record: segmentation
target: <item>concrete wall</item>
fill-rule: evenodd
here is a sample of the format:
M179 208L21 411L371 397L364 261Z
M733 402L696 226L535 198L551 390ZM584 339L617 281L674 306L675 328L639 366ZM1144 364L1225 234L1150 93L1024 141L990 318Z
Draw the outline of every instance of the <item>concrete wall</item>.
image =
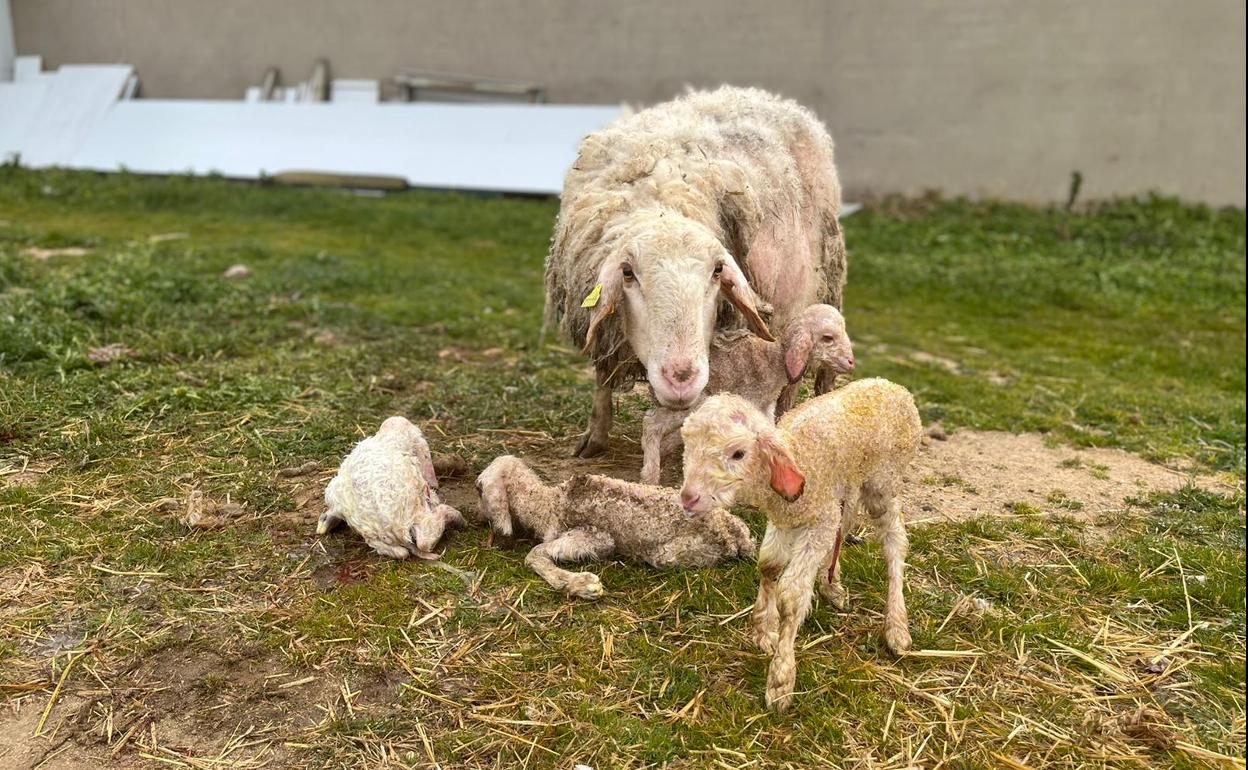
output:
M144 96L240 98L269 65L278 65L286 83L306 79L316 56L328 56L335 76L386 78L403 66L528 79L547 85L552 102L652 102L670 97L685 85L752 84L779 91L812 106L832 129L844 180L850 193L942 191L1036 201L1064 201L1073 169L1084 174L1083 195L1091 198L1156 191L1219 204L1245 203L1245 9L1242 0L944 0L928 3L900 0L855 1L593 0L456 0L11 0L18 53L41 53L48 64L123 61L137 66Z

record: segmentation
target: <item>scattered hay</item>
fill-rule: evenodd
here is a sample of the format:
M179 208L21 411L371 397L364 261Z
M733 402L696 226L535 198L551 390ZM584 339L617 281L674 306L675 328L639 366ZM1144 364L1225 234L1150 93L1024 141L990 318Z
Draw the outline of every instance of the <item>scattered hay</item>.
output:
M247 278L251 275L251 270L246 264L234 264L225 270L221 275L222 278L231 280Z

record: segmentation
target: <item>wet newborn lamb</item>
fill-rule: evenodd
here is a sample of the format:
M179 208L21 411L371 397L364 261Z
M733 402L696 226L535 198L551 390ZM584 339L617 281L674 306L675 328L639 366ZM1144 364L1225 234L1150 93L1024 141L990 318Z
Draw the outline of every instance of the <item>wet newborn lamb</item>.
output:
M713 396L685 421L682 432L685 441L683 507L696 513L742 502L760 508L769 520L759 556L761 585L753 613L754 637L760 648L772 655L766 695L767 704L783 711L791 700L795 679L794 638L808 611L817 579L820 593L841 609L847 598L841 583L838 557L843 536L852 531L860 503L882 543L888 578L884 636L889 649L900 654L912 645L902 587L907 540L898 499L903 472L919 447L921 423L913 398L905 388L885 380L874 378L859 381L805 402L783 416L777 426L746 400L729 394Z
M385 420L376 434L359 442L345 459L325 490L326 509L318 522L317 535L324 534L344 520L379 554L400 560L410 556L428 560L440 558L432 551L447 526L464 524L463 517L456 509L441 503L437 491L438 485L428 444L419 428L402 416L394 416Z
M768 341L741 330L718 334L709 351L709 378L704 392L708 394L733 393L743 397L774 421L776 404L786 387L798 383L809 368L819 371L822 364L834 375L851 373L855 365L851 343L842 314L832 305L815 304L808 307L782 329L779 341ZM674 451L679 444L679 428L686 418L697 406L696 402L689 410L675 410L656 405L644 416L642 434L643 465L640 476L642 483L657 485L660 480L662 455Z
M481 515L500 535L511 536L516 526L531 531L543 541L529 552L525 562L554 588L585 599L597 599L604 591L598 575L588 572L569 572L554 563L604 558L615 553L659 568L711 566L724 559L753 557L757 549L745 523L723 509L708 510L704 516L690 517L681 508L676 491L618 480L598 475L577 475L557 486L546 485L521 459L507 455L496 458L477 479Z

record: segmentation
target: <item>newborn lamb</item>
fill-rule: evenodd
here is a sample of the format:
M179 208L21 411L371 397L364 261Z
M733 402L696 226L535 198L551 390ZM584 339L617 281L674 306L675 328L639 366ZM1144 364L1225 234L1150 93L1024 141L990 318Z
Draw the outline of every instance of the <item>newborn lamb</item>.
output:
M463 524L463 518L457 510L441 503L437 493L438 485L428 444L419 428L403 417L393 416L385 420L376 434L358 443L343 461L337 474L325 489L326 510L318 521L317 534L324 534L344 519L379 554L400 560L410 555L427 560L440 558L432 550L442 535L446 526Z
M808 369L828 371L834 376L851 372L855 365L851 343L842 314L832 305L815 304L808 307L782 329L779 342L768 341L743 331L731 331L716 336L709 353L709 379L704 393L733 393L740 395L774 420L777 401L789 386L796 386ZM656 405L644 416L642 434L643 464L640 476L643 483L657 485L660 480L661 456L679 446L679 428L686 418L697 406L696 402L689 410L675 410Z
M588 572L569 572L554 563L603 558L615 553L659 568L706 567L729 558L752 558L757 550L745 522L721 509L708 510L705 516L689 517L681 508L676 491L627 482L598 475L577 475L557 486L546 485L521 459L507 455L496 458L477 478L481 515L500 535L511 536L516 525L532 532L543 541L529 552L525 562L555 589L586 599L597 599L604 591L598 575Z
M851 531L860 502L882 543L888 578L884 636L889 649L899 654L912 645L903 593L903 570L907 539L897 498L904 470L919 448L921 421L911 394L899 385L875 378L855 382L806 402L784 415L777 426L745 399L727 394L712 397L684 422L685 459L682 503L687 511L707 511L741 502L757 507L767 515L768 523L759 557L761 584L753 615L755 642L773 657L768 671L767 704L783 711L791 700L795 678L794 644L797 631L808 611L817 578L820 592L840 609L847 598L840 581L838 557L843 536Z

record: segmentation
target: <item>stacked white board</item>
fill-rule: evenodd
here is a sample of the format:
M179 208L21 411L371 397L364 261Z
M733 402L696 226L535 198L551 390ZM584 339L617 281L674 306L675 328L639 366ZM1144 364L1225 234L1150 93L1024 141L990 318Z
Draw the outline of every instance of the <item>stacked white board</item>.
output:
M66 65L55 71L0 85L0 162L17 156L21 165L151 173L217 173L230 177L252 179L291 171L401 177L411 186L557 195L581 139L621 115L618 107L496 104L376 103L369 89L344 81L342 91L357 90L353 100L321 103L122 99L134 69L125 65Z

